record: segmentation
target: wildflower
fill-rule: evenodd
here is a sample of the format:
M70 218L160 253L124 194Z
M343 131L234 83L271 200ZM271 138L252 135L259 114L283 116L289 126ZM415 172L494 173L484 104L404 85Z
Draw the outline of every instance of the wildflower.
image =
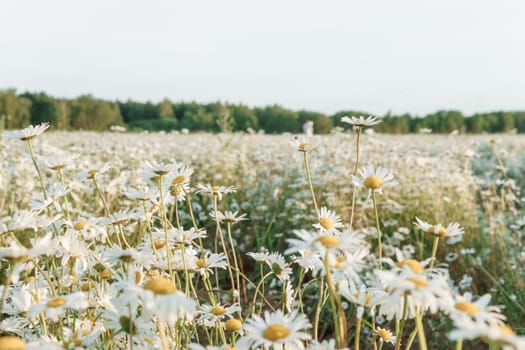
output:
M25 350L26 348L26 344L21 338L14 336L0 336L0 350Z
M150 188L146 187L136 189L134 188L128 188L123 194L130 199L135 200L146 201L158 198L159 194L159 192L157 188Z
M254 314L246 323L244 327L246 335L239 339L236 346L241 349L254 348L263 347L265 350L286 348L295 349L305 349L304 341L308 340L312 337L306 333L302 331L311 327L309 321L304 315L293 312L290 314L285 314L279 310L274 313L264 312L264 318Z
M358 172L359 176L352 176L352 180L354 185L368 189L370 195L374 191L381 193L383 188L390 187L394 187L398 185L398 182L393 180L393 174L387 168L379 167L376 170L373 165L369 164L368 166L360 168Z
M34 316L40 314L41 312L45 312L47 317L53 322L57 322L65 313L67 309L71 309L79 311L86 309L89 305L87 295L83 292L77 292L69 295L55 296L46 300L44 304L36 305L30 310L30 314Z
M198 321L206 326L211 327L215 326L216 322L220 322L226 318L232 318L234 314L240 312L241 308L237 305L233 305L228 307L217 304L215 306L205 305L200 306L200 316Z
M47 129L49 128L50 124L46 122L40 124L36 126L31 125L23 130L4 131L2 135L10 139L17 139L22 141L26 141L30 140L43 133Z
M273 272L281 281L285 281L289 279L292 272L292 269L289 267L284 258L281 254L277 252L269 253L255 253L251 252L246 254L252 257L257 261L264 262Z
M457 236L460 240L464 233L464 229L457 223L449 223L446 228L440 224L432 225L416 217L416 221L414 222L415 226L419 228L425 232L437 237L442 238L457 238Z
M60 170L64 168L72 163L78 158L79 158L80 154L67 155L61 154L54 154L56 155L52 155L45 158L44 162L47 167L53 170Z
M221 223L226 223L235 224L241 221L246 220L247 220L246 215L247 214L238 215L238 211L233 212L229 211L225 211L223 214L221 211L217 211L217 220ZM209 215L214 219L216 219L215 217L215 213L213 212Z
M475 302L472 301L472 294L467 292L462 296L459 295L455 297L455 300L450 312L450 318L459 322L466 318L470 318L479 323L494 324L502 324L506 317L500 313L500 309L496 306L490 306L488 305L491 299L491 294L486 294L482 296Z
M196 193L202 193L214 196L217 196L219 201L222 200L223 195L236 192L236 191L235 187L231 186L227 187L223 186L212 186L208 184L205 185L201 184L197 184L197 189L198 189Z
M384 342L390 343L391 344L395 344L396 342L396 336L394 335L388 330L384 328L377 327L376 329L376 333L379 338L379 341L383 343Z
M335 233L340 231L337 229L344 227L342 223L341 218L333 211L329 210L325 207L321 207L319 217L319 223L312 225L316 228L320 230L320 232L327 233Z
M341 118L341 121L345 123L351 124L358 127L368 127L379 124L381 121L376 117L370 116L365 118L364 116L354 117L356 116L347 117L349 116L345 116Z
M172 282L166 279L160 277L146 281L143 286L145 292L142 297L146 311L150 314L157 316L158 319L169 324L173 324L180 319L191 320L193 319L196 307L196 302L177 290Z
M105 163L103 164L95 164L91 165L85 169L84 169L79 173L78 178L82 180L91 180L95 179L96 176L103 173L107 171L112 167L109 163Z
M227 264L226 259L224 253L214 254L216 253L206 252L204 257L200 258L195 261L195 265L193 269L203 275L207 272L213 274L214 268L218 268L227 269Z

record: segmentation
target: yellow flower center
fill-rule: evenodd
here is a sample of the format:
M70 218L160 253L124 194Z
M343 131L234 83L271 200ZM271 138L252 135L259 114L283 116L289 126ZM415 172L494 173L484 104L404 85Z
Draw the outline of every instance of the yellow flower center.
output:
M374 190L379 188L382 186L383 182L380 178L374 175L369 177L364 180L364 185L366 188Z
M84 292L86 292L90 290L91 288L95 287L95 284L92 282L87 282L85 283L84 283L80 286L80 290Z
M210 311L213 315L218 316L223 315L226 311L224 307L220 306L215 306L211 308Z
M218 186L213 186L212 189L213 191L217 191L221 188Z
M25 350L26 348L25 342L20 338L15 336L1 336L0 339L0 350Z
M310 147L310 144L306 143L302 143L298 145L298 149L301 151L305 151L306 148Z
M88 173L88 179L93 179L98 172L98 170L89 170Z
M140 271L135 271L135 284L139 284L142 280L142 275Z
M78 231L83 230L88 224L88 222L86 221L80 221L76 223L75 223L73 228Z
M202 258L200 258L196 260L196 265L200 268L205 268L206 266L205 260Z
M505 335L515 336L515 333L511 327L507 325L501 325L500 327L500 331Z
M181 175L176 177L172 180L172 185L176 185L180 184L184 182L185 178L185 177Z
M336 237L332 235L323 235L316 240L321 243L324 247L329 249L332 248L336 247L340 242L340 240Z
M470 302L466 301L460 301L462 302L455 303L454 307L458 310L466 313L472 316L478 313L479 311L478 307L474 304Z
M322 227L327 230L329 230L333 228L333 223L331 219L326 217L323 217L319 219L319 222Z
M47 306L51 308L57 308L65 304L66 303L66 299L62 297L59 297L52 299L47 302Z
M234 319L230 319L225 322L225 326L227 330L231 332L240 330L242 327L242 323L240 320Z
M173 283L170 281L166 279L162 278L159 278L161 277L149 280L145 283L143 287L145 290L149 290L151 291L156 295L163 295L174 294L177 290Z
M365 306L370 304L371 300L372 300L372 296L368 293L366 293L364 294L365 298ZM355 293L354 296L356 299L359 298L360 293Z
M153 172L158 175L161 176L165 175L169 173L169 170L165 170L159 169L158 170L154 170Z
M263 337L266 339L274 342L287 337L291 334L288 328L282 325L278 324L274 324L269 326L263 331Z
M109 270L105 270L100 273L100 277L103 279L109 279L111 276L112 275L110 271Z
M438 232L437 233L435 232L436 228L435 226L430 226L430 227L427 231L427 233L434 235L436 235L440 237L440 238L445 236L447 234L447 230L442 226L440 228Z
M392 339L392 333L389 331L385 329L380 328L378 332L379 337L380 337L384 340L388 341L388 340Z
M335 268L339 269L343 268L344 265L343 264L346 260L346 258L341 256L340 256L336 257L336 259Z
M419 274L424 272L424 269L422 265L417 260L411 259L406 259L397 263L397 267L402 268L403 266L407 266L413 271L411 272L417 273Z
M156 249L160 249L164 247L165 245L165 241L163 240L156 240L158 241L154 241L154 245Z
M428 285L428 281L424 279L416 277L408 277L405 279L411 282L416 285L417 288L423 287L427 287Z

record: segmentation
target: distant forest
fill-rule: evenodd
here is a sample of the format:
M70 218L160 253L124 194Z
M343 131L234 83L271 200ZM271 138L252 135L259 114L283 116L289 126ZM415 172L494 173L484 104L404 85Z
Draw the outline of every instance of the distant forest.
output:
M110 101L96 98L91 95L85 95L72 99L56 98L41 92L36 93L30 92L19 93L14 89L0 90L0 128L10 129L23 128L30 124L49 122L54 129L104 131L115 125L123 126L130 131L166 131L181 130L213 132L230 131L263 130L267 133L301 133L303 122L310 120L314 122L314 132L318 134L328 134L334 127L349 128L349 124L341 123L341 117L347 116L371 115L365 111L347 110L328 115L319 112L303 110L295 111L276 105L252 108L242 104L234 104L218 102L204 104L193 102L175 102L165 99L158 103L130 101ZM377 116L383 121L374 127L374 131L394 134L423 132L446 133L457 131L461 133L478 133L525 132L525 111L498 111L467 116L456 110L443 110L423 116L417 116L409 114Z

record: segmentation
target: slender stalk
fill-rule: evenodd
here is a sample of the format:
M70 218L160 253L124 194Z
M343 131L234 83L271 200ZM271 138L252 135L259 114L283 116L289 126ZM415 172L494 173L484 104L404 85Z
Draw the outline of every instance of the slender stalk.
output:
M435 236L434 238L432 252L431 261L429 267L431 269L433 268L436 258L438 246L439 240L439 236Z
M329 256L328 251L325 256L325 264L326 274L325 278L328 288L330 297L330 301L333 313L334 322L334 326L336 331L336 341L339 349L345 347L342 345L346 344L346 319L342 305L338 295L332 283L331 268L329 260Z
M252 308L250 314L251 316L255 312L256 302L257 294L258 294L260 289L264 284L265 279L272 274L273 274L273 271L270 271L262 277L261 280L257 285L255 290L254 297L252 303Z
M416 326L418 334L419 344L419 346L420 350L427 350L427 345L426 338L422 321L423 312L419 310L416 314Z
M375 214L376 223L376 227L378 240L378 246L379 266L380 271L382 268L382 250L381 235L378 210L375 194L375 190L372 190L372 197Z
M460 339L458 340L457 340L455 348L455 350L462 350L463 341L464 340Z
M68 199L69 193L66 193L64 196L65 213L68 220L71 221L69 210L69 201ZM58 170L57 168L57 173L62 185L63 189L67 188L66 187L64 177L62 171L63 170L59 168Z
M324 293L324 284L322 280L320 282L320 289L319 294L320 296L317 305L314 318L313 331L313 339L317 341L318 339L318 332L320 317L320 313L323 305Z
M110 212L109 207L105 198L98 185L96 178L96 176L93 176L92 179L97 192L103 203L105 214L107 216L111 215L110 214Z
M236 287L238 295L237 301L240 307L241 305L241 301L240 288L241 290L239 271L240 271L235 248L234 242L232 237L231 228L231 222L227 222L227 232L229 240L230 245L232 250L232 254L234 259L234 264L236 275Z
M403 335L405 326L408 308L408 296L409 295L405 294L403 300L403 306L402 317L400 323L399 331L396 335L396 339L395 350L399 350L401 345L401 339Z
M356 176L359 165L360 159L360 139L362 131L362 127L358 127L358 131L356 143L356 162L353 174L353 176ZM352 196L351 208L350 219L350 230L352 229L353 223L355 205L355 201L356 185L353 185Z
M414 341L417 334L417 328L415 328L411 333L408 340L407 345L405 348L405 350L410 350L411 347Z
M224 254L225 254L227 264L227 268L229 275L232 289L235 289L235 281L233 277L232 266L230 260L226 243L225 243L218 216L218 195L214 193L214 212L216 227L216 235L218 235L220 239Z
M310 191L312 196L314 206L318 220L320 218L320 214L317 203L316 199L312 182L310 169L308 160L307 151L303 151L304 155L304 161L307 179L309 184Z
M34 166L38 174L38 176L42 189L44 197L46 200L48 198L46 190L41 171L36 160L32 144L32 140L28 138L27 143L28 147Z
M168 268L171 280L173 281L175 280L171 262L171 253L172 255L171 248L169 243L168 234L168 225L166 215L166 207L165 207L163 190L162 181L162 175L159 175L158 181L158 185L160 194L160 207L161 212L162 224L165 235L165 242Z
M357 318L356 325L356 332L354 340L354 350L359 350L360 348L360 344L359 346L360 340L360 336L361 328L362 318Z

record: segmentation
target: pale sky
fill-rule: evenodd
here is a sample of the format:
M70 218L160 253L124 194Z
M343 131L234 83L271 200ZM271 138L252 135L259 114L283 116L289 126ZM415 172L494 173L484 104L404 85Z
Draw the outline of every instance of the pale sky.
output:
M387 112L424 114L441 109L459 109L468 114L478 111L525 109L525 0L404 0L314 1L271 0L147 1L115 0L65 1L51 0L41 1L4 0L0 4L0 88L14 87L21 91L44 91L54 96L73 97L86 93L108 99L131 99L157 102L166 97L174 101L214 102L218 100L257 106L277 103L292 109L306 109L329 113L344 109L357 109L380 115Z

